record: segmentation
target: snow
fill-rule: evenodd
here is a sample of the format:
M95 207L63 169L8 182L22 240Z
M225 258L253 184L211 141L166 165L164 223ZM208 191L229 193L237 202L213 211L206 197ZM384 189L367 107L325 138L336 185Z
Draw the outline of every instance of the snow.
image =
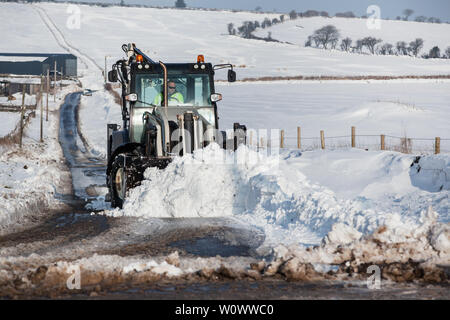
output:
M22 151L17 144L0 146L0 196L2 200L0 204L0 234L8 233L39 221L46 210L50 208L56 208L62 204L56 197L57 192L63 194L67 192L68 173L65 168L61 150L58 139L59 117L54 111L59 109L60 99L53 103L53 96L49 100L49 121L46 123L44 113L44 131L43 135L44 143L39 143L40 135L40 114L38 109L36 113L36 117L32 117L30 122L24 130L23 145ZM66 88L62 95L73 90L72 86ZM18 117L19 113L11 113Z
M120 48L123 43L133 42L156 61L161 60L165 62L194 61L198 54L205 54L206 60L215 64L224 63L233 63L238 73L238 78L270 76L323 75L425 75L448 74L450 70L450 61L442 59L417 59L406 57L357 55L334 51L329 51L306 48L288 44L272 43L256 40L250 40L228 35L227 24L232 23L236 26L240 26L244 20L261 21L265 17L278 18L278 14L261 14L245 12L179 10L148 8L97 7L93 6L79 5L81 22L80 29L68 28L67 23L71 15L67 11L67 4L57 4L43 3L35 6L43 9L54 22L66 41L64 48L76 47L78 51L68 50L83 57L85 63L79 61L79 74L87 76L84 63L95 65L97 70L102 70L106 55L109 66L123 55ZM423 36L427 44L427 37L436 36L443 42L448 42L448 33L440 31L435 34L433 29ZM409 35L411 23L391 22L397 27L399 34ZM25 15L42 27L35 13L26 5ZM95 85L92 81L82 81L86 86ZM225 78L225 72L218 72L218 77ZM365 28L353 28L361 31L361 35L365 34ZM0 50L8 50L5 46L0 44ZM21 34L23 29L19 27L16 32ZM101 38L101 46L96 45ZM177 23L168 23L168 21L177 21ZM443 24L439 30L447 27ZM10 10L11 15L16 14Z
M243 146L232 156L214 144L207 148L174 160L165 170L147 169L142 185L131 190L122 210L117 209L105 212L112 216L165 217L204 217L231 216L242 222L262 228L266 235L265 245L270 246L278 244L318 244L328 235L327 241L334 241L339 238L344 242L358 238L359 234L370 234L382 225L399 226L408 230L417 225L423 211L432 206L441 222L448 223L450 218L448 210L448 189L432 193L425 188L442 182L423 174L412 183L411 175L417 175L416 169L411 167L414 157L393 152L369 152L358 150L304 152L303 154L288 152L264 156ZM431 167L440 156L426 156L422 161ZM342 225L352 227L356 232L351 232ZM443 183L448 184L448 176ZM442 170L449 170L448 166Z
M216 90L225 96L219 107L221 129L232 129L232 123L238 121L253 129L285 129L287 134L287 148L275 154L265 154L266 148L256 152L254 147L242 147L235 153L222 150L215 145L174 160L166 170L147 169L142 185L132 190L122 209L109 210L99 213L115 217L139 217L142 221L135 234L148 232L147 224L163 224L163 218L223 218L230 225L262 230L265 237L260 252L273 252L275 260L296 257L297 261L315 263L318 269L328 269L321 264L350 262L352 256L359 261L375 262L419 260L449 261L449 193L450 149L445 139L450 138L449 113L449 80L403 80L399 81L308 81L256 82L228 84L218 82ZM200 52L212 63L234 63L240 79L247 77L305 75L402 75L449 74L450 60L425 60L406 57L387 57L350 54L240 38L227 35L226 25L232 21L236 26L246 20L262 20L266 15L245 12L237 13L134 8L101 8L81 5L81 29L67 29L67 5L43 3L35 5L0 3L0 27L10 31L0 45L0 51L72 52L78 56L80 76L84 87L97 90L90 96L82 96L80 111L80 129L93 154L105 156L106 123L121 123L120 107L115 103L112 95L103 89L102 68L106 54L109 66L123 55L119 47L126 42L134 42L154 59L166 61L193 61ZM4 148L0 156L0 233L12 232L11 226L26 225L33 217L28 216L30 208L44 208L57 205L56 194L67 177L57 137L58 125L56 114L51 113L44 144L39 144L39 113L27 128L24 151ZM143 258L94 255L77 261L85 268L115 270L128 274L147 271L174 276L208 267L219 268L223 259L180 259L178 267L171 263L176 257ZM356 126L358 134L376 136L372 138L358 138L358 146L378 145L379 134L430 139L414 149L414 155L388 151L382 152L371 146L370 151L348 148L350 126ZM448 42L447 26L397 22L390 22L381 30L386 39L405 40L412 29L428 43ZM354 37L361 37L367 34L360 20L332 20ZM441 148L444 154L416 157L422 148L429 153L436 136L443 138ZM320 130L326 130L327 150L305 151L317 143ZM304 150L294 150L296 128L301 125ZM228 263L237 268L245 268L244 260L228 259ZM310 31L322 24L321 18L308 20ZM51 110L58 110L60 101L51 104ZM280 39L291 36L280 29ZM55 267L67 268L67 262L62 262ZM94 205L100 209L103 197ZM330 137L346 135L344 140Z
M0 105L5 106L21 106L23 97L22 98L22 93L16 93L12 95L15 98L11 100L8 100L8 97L4 96L0 97ZM25 94L25 98L24 103L27 106L36 104L36 95L33 95Z
M450 25L445 23L441 24L427 23L422 23L411 21L401 21L381 20L381 25L379 29L367 27L368 19L356 18L339 18L312 17L308 18L300 18L293 20L288 20L283 23L274 25L268 28L256 30L255 35L262 37L266 37L269 31L273 39L303 46L307 40L309 36L322 27L328 25L332 25L336 27L340 33L341 39L348 37L353 40L352 46L356 45L356 41L366 37L373 37L383 40L383 43L391 43L395 49L396 42L403 41L408 44L418 38L424 39L424 46L421 53L428 53L432 47L437 46L444 52L446 48L450 46ZM355 58L359 55L355 54Z
M222 128L232 128L232 124L238 120L249 128L258 129L268 128L273 129L284 129L287 139L286 144L291 147L296 146L297 126L301 126L304 147L319 143L320 130L325 130L326 144L350 144L351 126L356 126L356 135L376 135L376 137L362 137L357 143L379 145L380 134L402 137L417 138L450 138L449 106L450 94L450 82L445 80L433 81L420 80L410 81L303 81L257 82L226 84L218 83L216 90L224 95L219 105L219 123ZM348 136L344 139L327 140L327 137ZM431 150L433 140L427 144ZM450 145L446 145L445 150L450 151ZM423 145L428 142L417 141Z
M115 103L112 95L104 90L92 92L92 96L81 96L81 100L79 109L80 121L81 132L86 139L93 153L106 158L106 146L105 141L107 133L106 124L111 123L122 123L121 107Z
M13 131L16 127L20 120L20 114L11 112L0 112L1 125L0 128L0 137L3 137L7 135Z

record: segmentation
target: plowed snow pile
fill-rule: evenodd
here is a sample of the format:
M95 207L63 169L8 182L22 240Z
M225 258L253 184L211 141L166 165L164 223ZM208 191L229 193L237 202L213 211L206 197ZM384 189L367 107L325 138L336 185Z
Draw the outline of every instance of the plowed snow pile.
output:
M132 190L122 210L107 211L106 214L114 216L163 217L206 217L229 216L242 222L261 227L266 235L265 245L272 247L279 244L319 244L327 236L328 242L348 242L370 234L382 226L408 233L424 225L423 215L431 206L436 215L436 222L448 224L450 161L448 155L426 156L417 160L414 156L391 152L369 152L357 150L304 152L287 151L277 155L266 155L242 146L235 154L221 149L215 144L207 148L174 160L165 170L149 169L145 172L145 180L142 185ZM448 239L440 240L444 245Z

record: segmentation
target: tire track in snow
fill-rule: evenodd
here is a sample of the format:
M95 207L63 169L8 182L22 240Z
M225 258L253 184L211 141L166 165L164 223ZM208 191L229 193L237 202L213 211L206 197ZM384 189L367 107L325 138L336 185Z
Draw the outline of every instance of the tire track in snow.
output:
M88 71L90 68L89 64L97 68L102 72L103 70L97 63L94 59L89 56L70 44L66 39L64 35L61 31L56 25L45 10L45 9L35 5L33 7L38 13L42 20L49 30L55 39L59 46L68 52L78 57Z

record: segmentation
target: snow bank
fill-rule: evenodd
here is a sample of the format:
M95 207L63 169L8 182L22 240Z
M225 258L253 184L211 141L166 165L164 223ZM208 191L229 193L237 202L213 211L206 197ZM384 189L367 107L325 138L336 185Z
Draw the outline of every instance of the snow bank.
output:
M121 106L116 103L112 95L104 89L100 90L92 93L92 96L81 96L81 99L79 109L79 122L81 133L86 140L93 154L106 158L106 146L107 124L110 123L122 124Z
M10 101L8 97L0 97L0 104L8 106L21 106L22 104L22 93L16 93L11 96L15 97L11 100ZM25 94L25 102L24 100L25 105L35 105L36 103L36 95L33 95Z
M264 155L242 146L233 156L215 145L174 160L165 170L149 169L145 172L145 179L141 186L131 190L122 210L116 209L105 213L112 216L164 217L205 217L232 216L239 220L262 228L266 235L266 245L299 243L306 244L318 244L326 237L325 242L336 242L347 243L373 232L385 224L398 231L415 229L421 222L421 213L431 205L437 213L437 219L444 223L449 223L448 204L448 190L432 193L413 185L410 172L415 170L411 165L414 160L413 156L390 152L368 152L356 150L318 152L285 152L278 156ZM235 163L225 163L219 160L234 156ZM437 158L431 155L429 159Z
M40 115L37 109L35 118L30 117L31 121L25 129L22 149L17 145L10 145L0 146L0 234L9 233L17 229L25 228L40 221L42 214L52 208L58 208L62 204L56 197L57 193L64 194L71 192L70 174L65 165L61 148L58 140L59 124L59 117L58 110L63 98L58 98L55 103L51 97L49 103L49 121L44 123L43 143L39 143L40 135ZM60 97L75 89L73 85L65 88Z

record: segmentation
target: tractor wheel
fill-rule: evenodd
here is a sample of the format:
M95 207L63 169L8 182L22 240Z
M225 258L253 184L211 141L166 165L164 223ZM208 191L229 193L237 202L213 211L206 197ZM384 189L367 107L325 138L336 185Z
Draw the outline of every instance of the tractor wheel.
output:
M127 172L127 168L125 166L125 155L118 155L114 160L112 166L110 174L110 189L111 199L111 206L115 208L116 207L122 208L124 202L127 195L128 190L131 188L132 184L131 178Z

